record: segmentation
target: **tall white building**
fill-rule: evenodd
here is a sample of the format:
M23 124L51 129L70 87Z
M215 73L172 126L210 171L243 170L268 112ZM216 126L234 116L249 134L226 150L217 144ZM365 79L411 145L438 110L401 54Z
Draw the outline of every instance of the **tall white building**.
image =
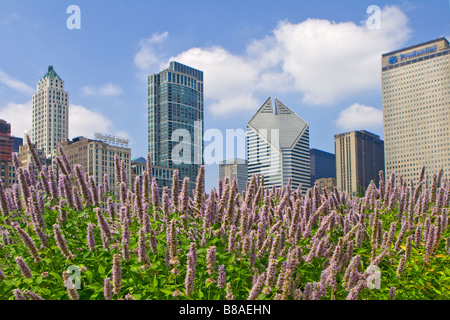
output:
M43 150L47 158L51 157L56 151L58 143L68 139L69 101L69 94L64 89L64 82L54 70L53 66L49 66L48 71L41 80L37 83L37 91L32 98L32 128L31 141L35 143L37 148Z
M309 135L309 125L276 98L273 104L270 96L263 105L248 123L247 128L247 142L248 176L250 177L256 174L264 176L264 185L268 187L274 186L279 187L287 185L290 179L291 184L294 189L301 185L304 193L310 186L310 158Z
M386 177L393 171L397 176L401 176L407 181L412 180L417 182L422 167L425 166L428 174L437 173L443 168L444 172L443 179L448 179L450 175L450 79L450 44L444 37L388 53L382 55L382 82L385 158Z

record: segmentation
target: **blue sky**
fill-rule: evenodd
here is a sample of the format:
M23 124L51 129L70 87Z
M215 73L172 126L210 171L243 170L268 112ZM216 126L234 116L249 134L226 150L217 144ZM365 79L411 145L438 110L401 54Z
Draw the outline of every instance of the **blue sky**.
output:
M38 81L52 64L62 78L70 95L70 138L80 135L91 137L97 131L130 138L133 157L145 156L147 151L146 75L159 72L173 59L204 71L205 79L205 129L219 129L225 137L225 129L246 129L247 122L268 97L277 98L310 124L310 147L334 153L334 133L364 129L383 137L380 74L381 54L448 35L450 26L450 6L447 0L431 1L308 1L292 0L164 1L135 0L125 1L63 1L0 0L0 116L11 123L13 134L22 137L25 129L31 129L31 97ZM65 22L71 16L66 12L69 5L78 5L81 11L81 30L69 30ZM366 12L370 5L381 7L380 28L369 29L366 22L371 15ZM217 164L206 166L208 190L216 185L218 173Z

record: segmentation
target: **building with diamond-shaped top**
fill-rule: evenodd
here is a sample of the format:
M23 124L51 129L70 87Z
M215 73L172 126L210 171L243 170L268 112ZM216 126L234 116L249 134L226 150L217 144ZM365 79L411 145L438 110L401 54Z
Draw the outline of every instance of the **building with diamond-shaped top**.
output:
M296 190L300 185L304 194L310 186L310 157L309 134L309 125L291 110L278 100L274 98L274 102L270 96L248 123L247 128L247 144L248 174L249 178L255 175L260 175L264 176L264 186L269 187L279 187L287 185L291 181L292 190Z

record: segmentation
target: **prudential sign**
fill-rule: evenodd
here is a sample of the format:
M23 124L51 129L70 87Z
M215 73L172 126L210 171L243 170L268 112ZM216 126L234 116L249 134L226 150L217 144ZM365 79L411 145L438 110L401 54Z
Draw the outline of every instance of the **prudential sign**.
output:
M415 51L404 54L401 54L397 56L391 56L389 60L390 65L391 64L394 64L400 61L406 60L412 58L426 54L434 52L437 50L436 45L433 46L429 47L428 47L421 50L415 50Z

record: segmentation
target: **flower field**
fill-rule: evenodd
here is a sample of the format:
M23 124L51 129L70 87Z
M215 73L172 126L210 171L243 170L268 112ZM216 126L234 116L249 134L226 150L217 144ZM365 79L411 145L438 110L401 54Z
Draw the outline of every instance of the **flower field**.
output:
M195 191L189 195L187 178L181 180L175 170L172 188L160 190L148 170L129 186L123 164L116 159L117 197L113 196L107 177L98 185L78 166L71 166L60 148L56 161L57 171L48 170L35 161L34 168L19 168L14 157L19 182L9 189L0 188L0 300L7 300L235 300L329 300L450 299L450 288L448 210L450 199L450 184L441 180L443 171L427 176L423 167L420 181L415 184L393 174L385 178L381 171L379 181L372 182L362 197L352 197L335 189L331 191L314 187L304 194L288 185L282 188L265 188L263 177L255 176L250 180L245 194L238 194L236 181L219 181L218 190L204 191L204 167L200 168Z

